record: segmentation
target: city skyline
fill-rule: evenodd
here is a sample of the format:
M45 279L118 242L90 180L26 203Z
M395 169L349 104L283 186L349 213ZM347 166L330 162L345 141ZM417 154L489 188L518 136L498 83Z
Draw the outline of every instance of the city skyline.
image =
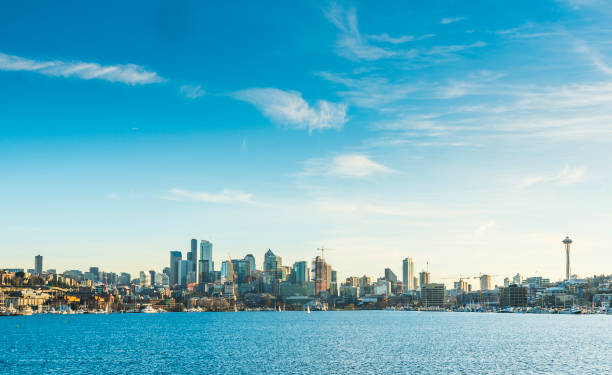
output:
M50 267L43 268L43 257L39 254L34 257L34 266L31 270L38 274L49 269L59 273L75 270L93 269L120 274L140 275L158 272L162 274L164 269L168 269L169 282L171 286L177 284L185 286L190 283L199 284L208 278L208 273L215 271L225 275L228 261L232 261L229 266L235 261L249 260L250 264L248 273L258 270L265 270L269 255L276 259L275 264L282 258L268 249L258 263L257 258L251 253L247 253L243 256L232 257L228 252L225 256L217 254L218 263L214 262L213 244L207 240L199 240L194 238L190 240L190 248L186 250L169 250L170 262L165 265L158 266L156 270L106 270L100 267L91 265L81 269L77 267L66 267L65 269ZM519 285L521 279L532 277L545 277L552 281L559 282L570 279L574 274L578 277L590 277L596 274L585 273L581 274L569 273L571 259L566 246L574 242L567 236L561 242L565 251L565 276L557 279L540 274L527 274L517 271L515 275L503 275L490 272L479 272L478 275L466 273L459 270L452 276L431 274L428 260L422 269L415 271L414 262L411 257L404 258L401 262L401 271L397 274L392 270L396 267L393 263L383 269L380 274L373 270L362 275L354 274L345 274L341 269L339 277L337 268L333 270L335 279L342 280L354 277L369 277L391 279L402 283L405 290L418 290L423 284L438 283L444 284L451 289L463 289L462 282L472 290L489 290L497 286L507 286L509 281ZM332 272L331 262L321 256L327 249L323 247L314 250L322 254L308 259L285 260L285 267L293 268L300 267L301 273L305 272L308 276L301 276L303 280L316 280L315 274L320 274L315 265L322 261L325 266L329 265L329 272ZM19 269L28 270L28 267L13 267L0 264L0 269ZM193 249L200 249L199 255L193 258ZM307 268L309 263L313 265L312 269ZM192 271L192 280L187 279ZM213 264L222 265L216 269ZM313 273L312 279L309 272Z
M607 273L612 260L612 215L610 145L612 134L612 50L608 25L612 19L608 4L600 1L548 0L491 4L445 1L410 5L391 2L295 2L284 4L237 2L223 7L189 2L175 4L141 2L95 5L61 4L4 4L0 13L0 170L6 181L0 186L0 241L3 267L31 267L34 255L41 254L50 268L124 270L132 273L154 270L167 263L168 250L194 251L185 238L209 239L218 250L212 259L217 269L227 254L254 254L259 265L267 248L291 261L312 260L321 246L331 249L324 257L344 276L379 273L388 267L401 279L403 258L413 258L415 278L429 263L432 279L460 274L541 275L556 280L565 277L565 255L558 238L572 237L571 270L580 275Z

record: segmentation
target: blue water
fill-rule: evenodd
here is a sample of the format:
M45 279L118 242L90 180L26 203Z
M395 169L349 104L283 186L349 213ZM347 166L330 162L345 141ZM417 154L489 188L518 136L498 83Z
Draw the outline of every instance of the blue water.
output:
M338 373L467 374L476 373L507 374L525 373L558 374L612 374L612 316L592 315L588 316L464 313L358 311L348 312L259 312L78 315L47 315L0 318L0 374L41 374L46 373L105 374L208 374L212 373L233 374L280 373L316 374Z

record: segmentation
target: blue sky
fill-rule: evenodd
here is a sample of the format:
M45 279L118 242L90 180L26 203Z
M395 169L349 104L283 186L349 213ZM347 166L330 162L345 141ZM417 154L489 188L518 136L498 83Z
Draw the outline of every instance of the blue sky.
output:
M402 258L411 255L420 271L428 260L433 278L488 273L504 276L541 274L557 280L565 272L561 241L567 234L575 239L574 271L581 275L608 272L612 263L611 202L612 75L611 10L604 0L571 0L563 1L437 1L420 4L389 2L235 2L221 5L196 2L111 2L100 8L79 2L3 4L0 13L0 236L1 265L30 267L36 253L45 255L45 268L70 269L95 265L112 272L163 269L170 250L186 250L191 237L213 241L216 262L254 252L259 262L268 247L283 256L285 264L314 257L321 244L331 249L326 256L342 278L353 275L380 276L388 265L400 275Z

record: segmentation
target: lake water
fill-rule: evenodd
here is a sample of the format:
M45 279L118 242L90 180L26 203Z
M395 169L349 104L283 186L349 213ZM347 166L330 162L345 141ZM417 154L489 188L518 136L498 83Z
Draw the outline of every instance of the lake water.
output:
M339 373L466 374L477 373L612 374L612 316L596 315L583 316L514 314L360 311L350 312L262 312L77 315L46 315L0 318L0 374L72 373L77 374L168 374L179 373L194 374L217 373L229 374L284 373L315 374Z

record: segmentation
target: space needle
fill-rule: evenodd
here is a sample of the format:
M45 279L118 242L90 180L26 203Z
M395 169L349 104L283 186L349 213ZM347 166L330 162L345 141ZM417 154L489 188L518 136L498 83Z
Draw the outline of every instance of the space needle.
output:
M561 242L565 245L566 255L566 280L570 280L570 245L571 245L573 241L568 237L570 236L566 236L566 238Z

